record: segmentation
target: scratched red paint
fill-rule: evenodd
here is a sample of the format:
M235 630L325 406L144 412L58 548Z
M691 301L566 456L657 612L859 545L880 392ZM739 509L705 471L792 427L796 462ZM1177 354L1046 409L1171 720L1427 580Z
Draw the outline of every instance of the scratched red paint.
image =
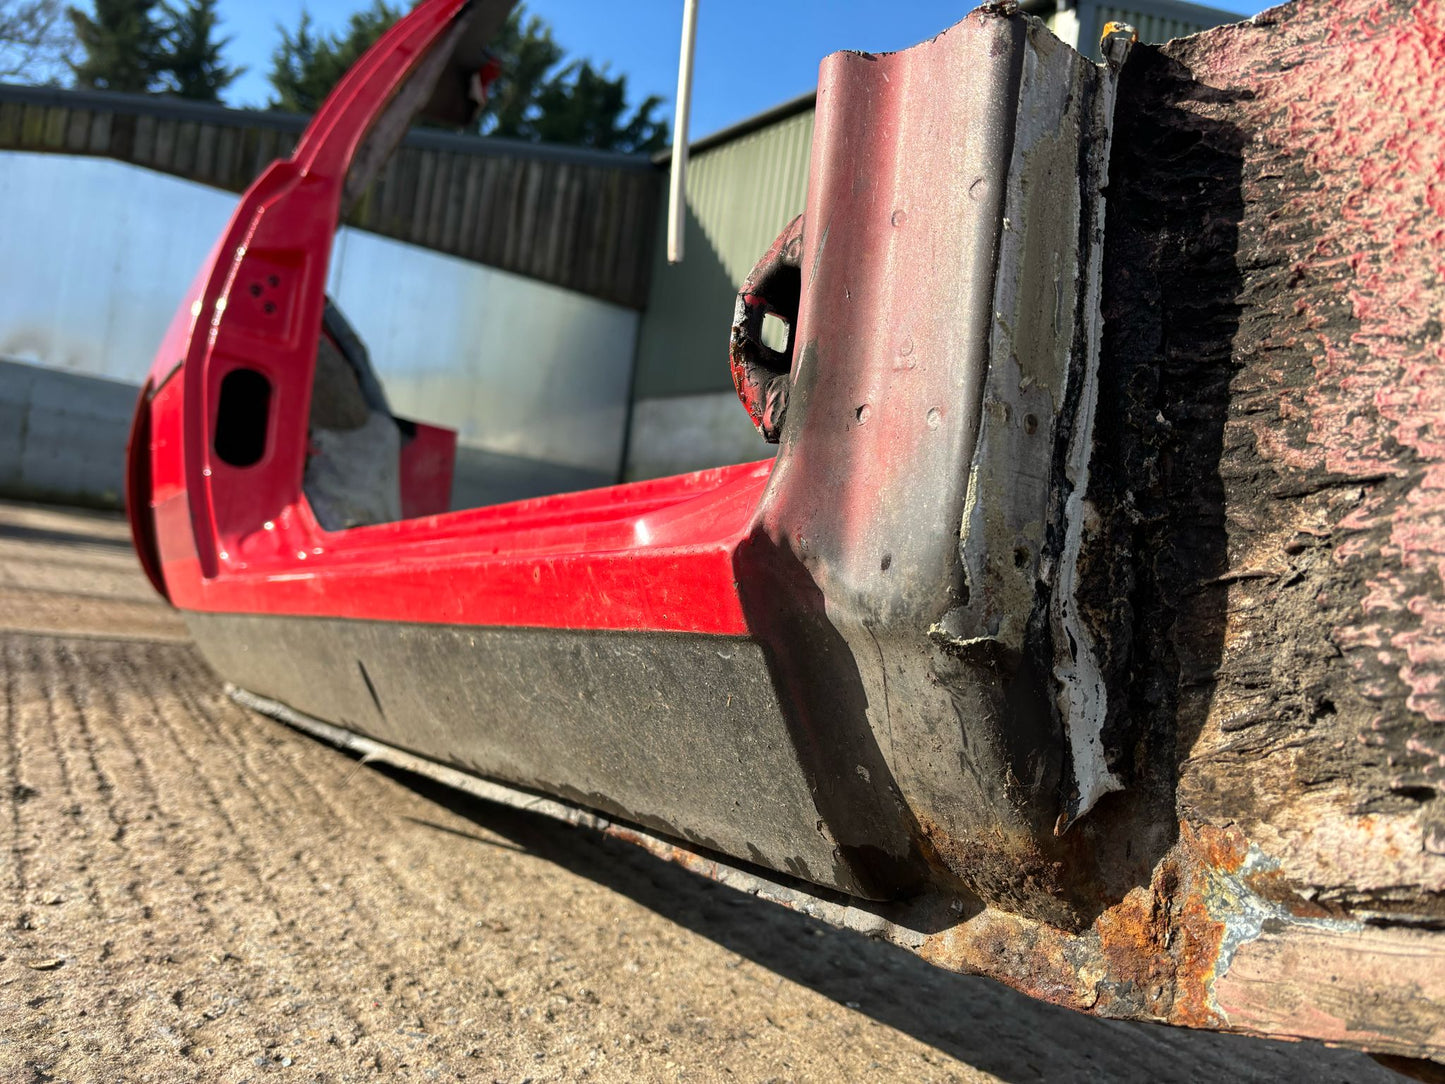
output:
M1270 242L1295 253L1294 280L1317 289L1304 290L1277 342L1291 336L1317 343L1313 382L1303 389L1283 390L1282 420L1308 419L1304 446L1262 425L1255 428L1259 453L1287 469L1322 470L1382 487L1336 525L1334 555L1342 565L1370 569L1359 619L1334 637L1359 665L1361 681L1385 693L1367 672L1383 661L1404 683L1409 708L1433 722L1445 721L1445 341L1441 332L1445 248L1445 4L1342 6L1310 0L1299 5L1299 23L1325 26L1326 58L1261 77L1260 110L1285 108L1290 152L1326 193L1345 193L1325 202L1305 193L1283 207ZM1227 85L1237 52L1227 49L1197 56L1196 77Z

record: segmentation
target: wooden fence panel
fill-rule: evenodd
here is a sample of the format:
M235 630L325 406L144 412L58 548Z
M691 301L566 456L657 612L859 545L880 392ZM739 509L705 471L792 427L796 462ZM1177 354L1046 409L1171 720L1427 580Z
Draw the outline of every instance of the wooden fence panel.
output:
M661 175L650 159L414 129L347 220L353 226L561 286L633 308L643 308L647 297L656 210L661 192ZM0 85L0 150L103 156L234 191L241 191L273 160L290 154L306 122L302 117L135 95Z

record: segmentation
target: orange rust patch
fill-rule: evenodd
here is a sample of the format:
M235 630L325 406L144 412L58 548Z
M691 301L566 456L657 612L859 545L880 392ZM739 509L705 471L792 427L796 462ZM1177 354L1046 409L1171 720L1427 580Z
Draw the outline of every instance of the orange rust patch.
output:
M1197 855L1207 866L1229 873L1237 873L1243 865L1248 849L1248 844L1242 832L1235 827L1221 828L1208 825L1191 826L1186 822L1180 821L1180 849Z
M927 863L990 905L1067 929L1078 929L1082 924L1074 904L1068 898L1068 869L1064 860L1070 848L1078 845L1072 840L1057 848L1058 854L1045 853L1033 837L995 827L992 836L954 835L925 812L916 815L920 831L918 845Z
M1222 828L1206 825L1192 826L1181 821L1178 851L1184 885L1177 898L1169 948L1176 965L1176 987L1171 1022L1193 1027L1219 1027L1225 1021L1213 1006L1211 987L1226 930L1225 924L1212 916L1206 896L1212 871L1236 875L1243 866L1249 845L1238 828Z
M1101 914L1096 924L1110 988L1116 998L1130 989L1150 1014L1162 1019L1169 1015L1175 987L1175 964L1168 951L1170 900L1177 887L1177 872L1173 858L1166 858L1159 866L1150 886L1133 890L1120 903Z
M1181 826L1179 839L1173 851L1158 863L1148 886L1139 886L1098 916L1092 929L1075 934L1018 916L987 911L956 927L929 937L919 954L940 967L989 974L1034 997L1101 1015L1159 1019L1194 1027L1219 1027L1227 1023L1213 1005L1211 986L1227 927L1210 912L1218 875L1238 875L1247 854L1247 843L1238 829Z
M1279 870L1257 871L1244 877L1244 882L1249 888L1263 898L1279 905L1296 917L1317 919L1340 917L1335 913L1313 901L1306 899L1295 890L1296 882L1286 876Z
M1187 894L1181 902L1171 937L1171 951L1176 964L1175 998L1170 1017L1172 1023L1193 1027L1219 1027L1225 1022L1213 1006L1210 988L1226 930L1224 923L1213 918L1202 895L1196 890Z
M1083 976L1071 950L1079 945L1078 939L1065 931L1035 921L997 911L985 911L966 922L929 936L918 949L919 955L933 965L956 971L986 974L1034 998L1076 1010L1087 1011L1095 1009L1097 1000L1092 982Z
M1206 895L1212 871L1236 874L1242 867L1248 847L1239 830L1181 824L1179 841L1172 853L1158 864L1148 889L1135 889L1122 902L1101 915L1096 924L1109 984L1116 997L1127 997L1154 1016L1190 1026L1218 1026L1223 1022L1212 1004L1210 989L1226 926L1211 915Z

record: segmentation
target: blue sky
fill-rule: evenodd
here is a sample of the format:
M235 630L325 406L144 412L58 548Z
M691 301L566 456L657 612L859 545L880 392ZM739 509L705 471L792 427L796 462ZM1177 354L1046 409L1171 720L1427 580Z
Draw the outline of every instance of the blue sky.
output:
M841 48L886 52L912 45L955 23L976 5L965 0L782 0L700 0L691 136L697 138L814 88L819 59ZM666 98L669 117L674 93L681 18L681 0L527 0L526 9L551 23L556 40L573 56L610 64L613 73L626 73L633 102L654 93ZM276 23L295 26L302 6L297 0L219 0L222 32L234 38L227 55L230 63L247 65L250 69L232 88L227 98L235 105L259 105L269 96L266 75L277 39ZM320 28L335 29L343 25L349 13L371 0L310 0L306 5ZM1216 6L1248 15L1267 6L1269 1L1212 0Z

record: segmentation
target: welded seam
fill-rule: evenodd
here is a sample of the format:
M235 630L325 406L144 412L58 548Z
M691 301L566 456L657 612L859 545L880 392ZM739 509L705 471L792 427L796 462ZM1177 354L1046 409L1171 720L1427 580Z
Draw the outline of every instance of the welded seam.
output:
M1206 1003L1227 1025L1229 1017L1218 1005L1215 995L1215 984L1226 976L1237 953L1241 948L1266 934L1281 935L1292 929L1308 929L1357 934L1364 930L1365 924L1360 920L1296 915L1281 903L1265 898L1248 885L1247 878L1252 874L1273 872L1279 868L1279 862L1266 854L1255 844L1251 843L1242 866L1235 874L1216 868L1209 868L1201 895L1208 913L1223 929L1213 966L1205 980Z

